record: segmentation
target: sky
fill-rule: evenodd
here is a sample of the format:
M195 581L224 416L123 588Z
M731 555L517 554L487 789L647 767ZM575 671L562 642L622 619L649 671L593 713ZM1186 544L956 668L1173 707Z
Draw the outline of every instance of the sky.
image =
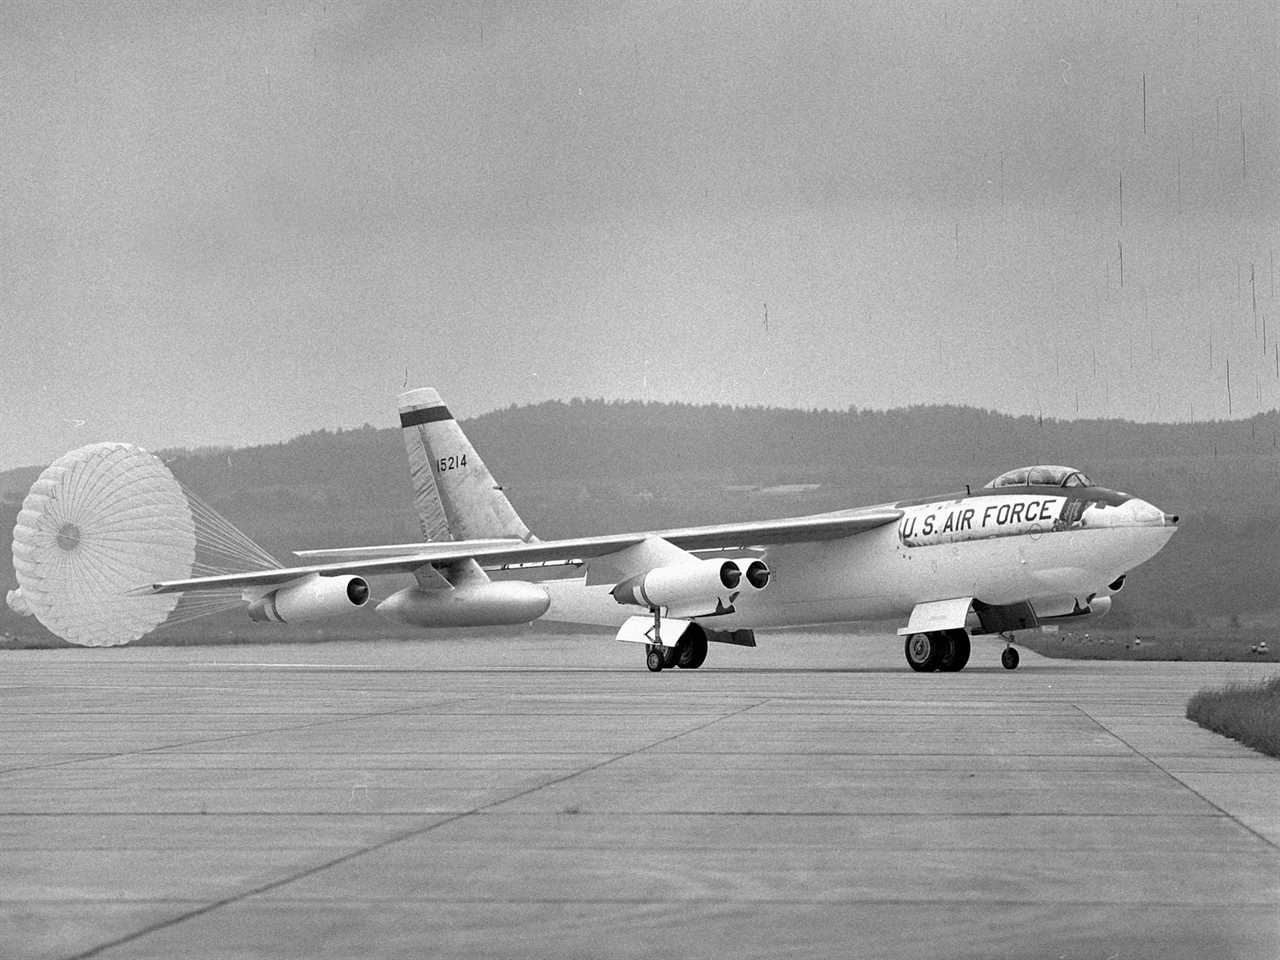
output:
M946 402L1049 417L1175 420L1244 417L1280 406L1280 318L1274 264L1280 248L1280 27L1274 2L583 3L427 2L10 2L0 5L0 272L0 468L47 462L79 443L124 439L153 449L276 442L313 429L395 424L395 396L407 387L436 386L459 417L516 404L583 397L846 409Z

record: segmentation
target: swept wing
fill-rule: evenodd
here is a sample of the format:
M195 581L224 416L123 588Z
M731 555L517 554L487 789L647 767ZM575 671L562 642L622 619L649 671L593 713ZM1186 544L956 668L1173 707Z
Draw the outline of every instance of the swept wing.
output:
M309 575L380 574L407 573L424 566L470 559L485 565L599 559L632 548L653 537L684 550L733 549L781 543L830 540L852 536L897 521L903 512L895 508L882 507L809 517L735 523L612 535L531 542L498 539L451 541L418 544L311 551L300 554L323 562L251 572L162 581L140 586L132 593L148 594L243 587L261 587L284 583Z

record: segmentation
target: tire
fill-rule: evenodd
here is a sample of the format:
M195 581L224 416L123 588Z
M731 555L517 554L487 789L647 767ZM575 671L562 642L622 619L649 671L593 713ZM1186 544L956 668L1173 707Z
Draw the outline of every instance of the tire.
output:
M649 670L653 672L658 672L662 670L664 665L664 655L659 649L650 647L646 655L646 664Z
M678 667L686 669L698 669L706 659L708 648L706 636L700 629L691 628L687 631L678 648L678 653L676 663Z
M931 672L937 669L940 660L944 652L945 644L941 642L939 634L918 633L907 637L904 646L905 656L910 667L917 672Z
M955 630L950 632L948 639L950 641L939 661L938 670L945 672L958 672L965 667L970 657L971 647L969 635L963 630Z
M1001 653L1001 662L1003 667L1008 670L1013 670L1017 668L1020 658L1017 650L1012 647L1008 647Z

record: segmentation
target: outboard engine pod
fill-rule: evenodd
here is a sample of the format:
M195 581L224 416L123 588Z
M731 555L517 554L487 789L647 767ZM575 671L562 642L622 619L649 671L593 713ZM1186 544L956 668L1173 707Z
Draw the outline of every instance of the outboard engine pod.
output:
M257 621L296 622L336 616L364 606L370 597L369 585L361 576L322 577L316 573L286 584L251 602L248 610L250 619Z

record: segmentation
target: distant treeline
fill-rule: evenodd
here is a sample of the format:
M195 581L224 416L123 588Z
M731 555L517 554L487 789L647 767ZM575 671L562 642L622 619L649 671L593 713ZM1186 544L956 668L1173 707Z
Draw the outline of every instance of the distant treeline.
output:
M1182 529L1162 554L1133 574L1108 623L1113 625L1238 623L1275 612L1280 581L1280 415L1274 412L1244 421L1146 425L1125 421L1071 421L1011 416L966 407L926 406L891 410L801 411L764 408L576 400L502 409L467 421L464 428L528 524L544 537L809 513L978 487L1007 468L1039 462L1077 466L1103 485L1137 493L1182 518ZM419 538L399 429L367 427L310 433L285 443L251 448L161 452L171 469L191 489L282 559L294 548L411 541ZM0 472L0 520L11 527L23 497L40 468ZM6 585L15 583L7 549L0 564ZM2 611L4 629L25 624Z

